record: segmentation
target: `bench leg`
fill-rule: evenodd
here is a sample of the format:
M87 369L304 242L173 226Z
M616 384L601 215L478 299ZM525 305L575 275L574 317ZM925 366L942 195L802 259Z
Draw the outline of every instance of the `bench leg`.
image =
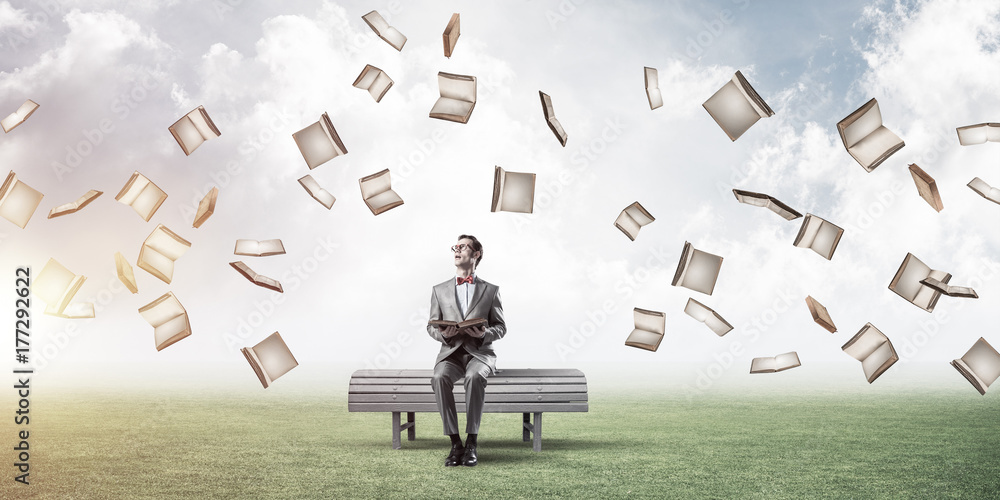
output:
M401 444L400 435L401 431L400 426L401 426L400 417L401 417L400 412L392 412L392 449L401 449Z
M542 412L534 412L534 418L533 429L534 427L533 451L537 452L541 451L542 418Z
M407 438L410 442L415 440L415 412L407 412L407 421L408 431Z
M531 425L530 422L530 413L523 413L523 441L530 441L531 433L529 429Z

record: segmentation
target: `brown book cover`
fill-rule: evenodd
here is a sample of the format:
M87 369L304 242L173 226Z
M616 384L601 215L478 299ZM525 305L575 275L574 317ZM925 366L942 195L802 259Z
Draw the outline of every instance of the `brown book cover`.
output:
M836 333L837 329L833 322L833 321L826 308L820 303L810 296L806 296L806 302L811 315L815 322L831 333Z
M444 52L445 58L450 58L453 52L460 34L460 17L459 13L454 13L451 17L443 33Z

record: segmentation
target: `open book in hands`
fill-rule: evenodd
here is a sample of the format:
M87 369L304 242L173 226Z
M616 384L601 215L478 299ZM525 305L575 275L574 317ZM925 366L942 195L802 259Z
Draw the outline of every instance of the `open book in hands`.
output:
M455 326L458 330L457 335L462 333L462 330L481 326L485 327L488 326L488 321L483 318L475 318L459 322L444 320L432 320L428 321L428 325L432 325L442 329L451 326Z

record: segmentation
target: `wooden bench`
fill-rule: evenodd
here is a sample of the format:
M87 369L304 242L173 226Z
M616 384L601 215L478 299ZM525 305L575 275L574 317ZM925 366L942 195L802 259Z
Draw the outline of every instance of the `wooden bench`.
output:
M586 378L579 369L503 369L489 377L485 396L484 413L523 413L523 442L533 438L533 451L541 451L542 412L588 412L588 400ZM352 412L392 412L392 445L394 449L401 449L401 432L407 429L407 440L415 440L415 412L438 412L430 381L433 371L429 370L358 370L351 376L347 409ZM454 386L457 412L465 413L464 379L460 379ZM401 415L405 411L408 420L401 424ZM533 412L533 421L528 419Z

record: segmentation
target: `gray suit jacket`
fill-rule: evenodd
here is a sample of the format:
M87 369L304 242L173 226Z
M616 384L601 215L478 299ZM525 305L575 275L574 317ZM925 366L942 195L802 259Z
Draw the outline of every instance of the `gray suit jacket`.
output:
M443 344L435 363L441 362L457 349L464 349L477 359L488 365L494 374L496 369L496 355L492 348L492 342L503 337L506 333L506 329L498 287L483 280L476 276L474 293L466 315L462 315L456 299L456 284L454 278L433 287L431 301L429 320L443 320L460 322L468 319L479 318L486 318L488 322L483 338L475 338L465 334L456 335L446 340L442 335L442 330L435 326L427 324L428 335Z

